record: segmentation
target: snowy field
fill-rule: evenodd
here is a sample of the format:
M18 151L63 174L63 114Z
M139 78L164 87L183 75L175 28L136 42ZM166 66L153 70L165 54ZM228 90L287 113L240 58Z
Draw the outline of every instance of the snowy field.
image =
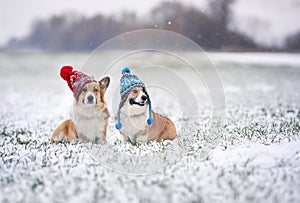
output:
M209 102L205 100L207 92L200 86L194 90L199 93L198 98L203 99L199 109L201 113L196 122L185 118L181 120L176 113L177 106L170 106L161 95L151 94L155 110L171 116L177 126L181 128L182 141L180 147L176 148L176 142L155 142L133 146L120 141L112 119L109 125L108 142L105 146L79 142L51 144L48 139L57 124L68 117L72 100L72 96L65 82L58 75L60 67L65 64L70 64L80 68L89 54L82 53L55 53L51 54L35 53L0 53L0 177L0 202L300 202L300 79L300 54L232 53L210 53L209 57L217 67L223 84L225 97L225 120L218 135L217 145L207 153L201 154L209 137L207 133L211 114ZM153 155L165 158L163 163L148 160L147 157ZM177 150L175 159L169 160L167 155L168 149ZM105 148L111 148L115 152L121 154L119 158L105 152ZM92 156L92 152L99 149L102 154L98 157ZM118 85L119 73L117 78L111 75L113 84ZM170 63L173 68L180 73L181 69ZM156 76L160 80L165 80L167 76ZM146 60L159 60L149 58Z

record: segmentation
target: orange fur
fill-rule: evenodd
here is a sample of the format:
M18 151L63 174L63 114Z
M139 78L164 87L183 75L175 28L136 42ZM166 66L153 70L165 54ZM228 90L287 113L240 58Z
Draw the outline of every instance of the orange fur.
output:
M73 139L77 139L79 138L77 132L75 128L75 126L71 119L66 119L68 120L63 121L54 131L51 137L51 142L55 142L57 137L58 138L60 135L63 136L65 136L70 143ZM60 134L62 133L62 135Z
M95 106L95 110L100 114L104 114L104 127L103 132L101 136L101 141L104 142L106 141L106 136L108 123L110 115L110 114L106 106L106 102L104 96L105 93L110 81L109 77L104 77L101 81L97 82L91 82L84 85L77 101L74 102L74 107L72 108L78 108L82 105L83 105L81 102L83 98L85 98L87 92L88 91L93 92L94 95L97 101L97 103ZM79 136L74 123L71 119L68 119L64 121L54 130L50 140L51 140L51 142L59 141L60 137L61 136L63 140L67 140L71 142L71 141L75 139L79 139ZM95 142L98 142L100 138L96 138ZM84 87L87 91L84 91L83 92Z
M174 140L177 136L177 134L175 126L173 122L167 117L161 115L157 113L153 112L153 116L154 122L152 125L148 126L147 126L145 130L149 140L153 141L170 140Z
M150 141L173 140L177 137L177 133L176 128L173 122L168 117L160 115L160 114L153 112L153 117L154 123L150 126L146 124L145 130L141 133L141 137L143 135L147 136L148 141ZM141 91L144 91L142 87L136 87L130 92L128 97L133 98L137 98ZM128 136L121 130L120 130L120 134ZM141 123L142 126L146 123ZM148 102L147 100L147 104L148 106ZM127 126L123 126L123 128L125 127Z

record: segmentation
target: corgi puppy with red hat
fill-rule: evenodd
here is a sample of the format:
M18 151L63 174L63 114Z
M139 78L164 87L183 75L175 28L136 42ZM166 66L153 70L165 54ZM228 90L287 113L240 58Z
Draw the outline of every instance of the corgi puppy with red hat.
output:
M51 137L51 142L60 141L71 141L75 139L89 142L102 143L106 141L106 133L110 114L107 108L105 99L104 95L110 83L110 77L103 77L100 81L96 81L94 78L74 69L73 71L73 66L63 66L60 71L60 75L63 79L67 81L69 87L73 93L74 98L73 107L71 111L71 118L64 121L55 129Z
M120 80L120 90L121 100L118 108L116 129L121 131L119 132L123 137L124 141L128 141L134 144L138 141L151 141L172 140L177 137L177 132L174 123L167 117L159 114L152 111L152 107L150 98L145 86L145 85L136 75L131 73L130 69L126 67L122 72L122 76Z

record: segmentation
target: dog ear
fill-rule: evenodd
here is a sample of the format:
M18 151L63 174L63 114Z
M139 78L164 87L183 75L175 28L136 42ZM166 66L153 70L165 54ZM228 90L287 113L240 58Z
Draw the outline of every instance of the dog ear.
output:
M107 88L108 88L108 87L110 83L110 78L109 77L105 77L103 78L99 81L101 90L104 94L105 93Z

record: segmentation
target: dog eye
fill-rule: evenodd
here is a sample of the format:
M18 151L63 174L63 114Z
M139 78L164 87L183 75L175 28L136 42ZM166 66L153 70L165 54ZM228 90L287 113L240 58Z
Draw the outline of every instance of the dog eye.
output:
M96 93L98 92L98 88L97 90L95 87L93 91Z
M136 93L139 92L135 89L133 89L133 93Z
M83 88L82 90L83 92L87 92L87 88Z

